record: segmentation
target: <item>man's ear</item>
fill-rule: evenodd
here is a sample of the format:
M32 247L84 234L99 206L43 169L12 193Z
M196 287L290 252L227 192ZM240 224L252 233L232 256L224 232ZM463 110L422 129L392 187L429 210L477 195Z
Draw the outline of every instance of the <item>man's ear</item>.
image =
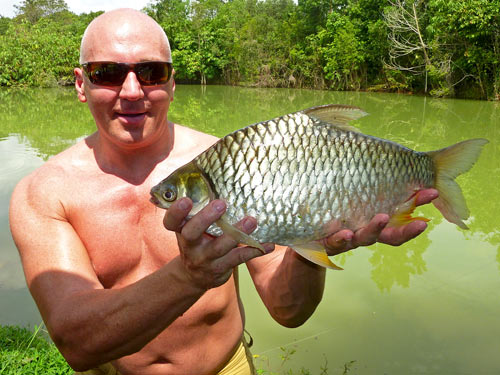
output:
M172 77L173 82L172 87L172 93L170 101L171 100L172 103L174 99L174 95L176 86L174 78Z
M85 85L84 81L83 72L81 68L76 68L74 69L75 81L75 90L76 88L78 98L80 102L85 103L87 100L85 93L84 86Z
M173 69L172 72L172 78L171 76L172 84L172 94L170 96L170 101L173 102L174 98L175 90L176 86L174 77L175 75L175 69Z

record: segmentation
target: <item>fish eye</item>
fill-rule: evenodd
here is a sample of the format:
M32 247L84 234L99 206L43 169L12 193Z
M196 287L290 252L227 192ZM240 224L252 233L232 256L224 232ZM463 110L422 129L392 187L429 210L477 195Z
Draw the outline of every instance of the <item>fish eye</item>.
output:
M175 191L171 189L167 189L163 194L164 199L169 202L174 202L177 196Z

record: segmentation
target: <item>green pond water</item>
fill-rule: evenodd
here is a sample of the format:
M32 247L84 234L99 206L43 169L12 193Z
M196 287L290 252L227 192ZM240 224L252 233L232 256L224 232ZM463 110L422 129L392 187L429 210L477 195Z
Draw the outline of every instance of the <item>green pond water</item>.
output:
M462 230L444 220L433 206L422 207L417 212L431 219L428 230L416 239L400 247L378 245L359 249L336 257L335 261L344 267L345 271L329 271L323 300L311 319L296 330L281 327L270 318L255 290L245 267L240 267L242 275L241 288L246 309L247 327L254 339L253 353L257 355L256 364L267 373L286 374L500 374L500 188L500 103L458 100L443 100L392 94L344 93L279 89L253 89L213 86L204 87L178 85L169 117L173 121L220 136L249 124L319 104L340 103L359 106L370 114L355 123L363 132L392 140L421 151L438 149L469 138L482 137L489 139L478 162L469 173L458 178L471 212L468 231ZM8 229L8 208L11 192L18 181L53 155L94 131L93 120L86 106L78 102L72 89L0 90L0 324L36 325L41 319L26 287L19 259Z

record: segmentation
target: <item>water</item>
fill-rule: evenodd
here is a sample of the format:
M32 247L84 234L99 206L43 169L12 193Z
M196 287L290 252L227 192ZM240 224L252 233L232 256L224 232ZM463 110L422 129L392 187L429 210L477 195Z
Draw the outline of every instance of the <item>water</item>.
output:
M341 272L329 271L323 300L311 319L299 329L282 328L270 318L259 298L244 267L242 271L241 291L247 314L247 327L255 341L253 352L258 355L257 366L271 373L325 374L500 374L500 232L498 199L500 176L500 103L457 100L442 100L392 94L342 93L278 89L249 89L212 86L206 87L178 85L170 115L171 120L220 136L251 123L318 104L341 103L359 106L371 114L357 122L357 126L365 133L390 139L419 150L437 149L468 138L483 137L490 140L479 161L470 172L458 179L471 210L470 231L464 231L445 221L433 206L419 208L419 213L431 219L428 230L416 239L398 248L381 245L357 249L334 260L346 269ZM48 159L94 130L93 121L85 105L78 102L72 89L47 89L43 90L0 90L0 324L36 325L41 319L26 287L17 252L10 237L7 212L11 192L17 181Z

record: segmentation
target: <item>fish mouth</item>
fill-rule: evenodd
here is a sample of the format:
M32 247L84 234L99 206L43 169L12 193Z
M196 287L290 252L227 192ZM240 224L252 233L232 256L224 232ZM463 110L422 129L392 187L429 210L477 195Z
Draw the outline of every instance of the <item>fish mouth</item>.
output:
M156 205L156 206L160 206L161 204L161 203L157 197L152 193L151 192L150 202Z
M158 197L156 193L152 192L150 192L151 196L149 200L155 205L160 208L165 209L169 209L170 205L163 200Z

